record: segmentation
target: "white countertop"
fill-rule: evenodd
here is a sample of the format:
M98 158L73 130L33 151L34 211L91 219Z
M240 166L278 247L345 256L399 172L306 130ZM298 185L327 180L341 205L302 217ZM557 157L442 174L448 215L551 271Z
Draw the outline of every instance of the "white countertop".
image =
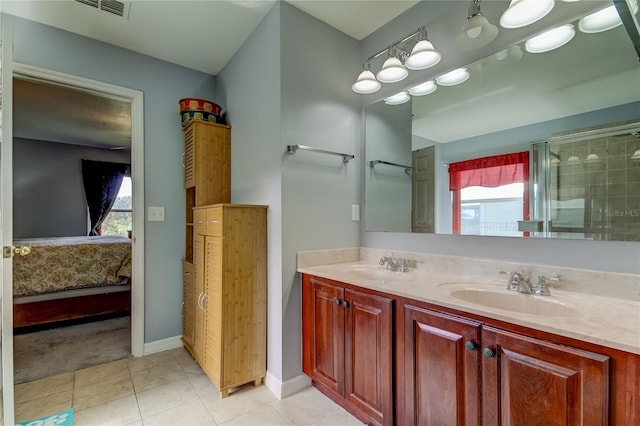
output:
M626 286L622 292L609 291L616 297L577 291L574 285L567 285L572 291L564 290L561 285L552 285L551 296L537 296L510 291L505 288L509 276L494 274L476 273L484 268L465 267L476 261L467 259L460 268L461 260L443 257L437 258L440 268L424 268L425 259L419 259L409 272L392 272L372 261L379 253L371 253L367 256L356 255L327 259L325 250L319 261L309 261L309 257L302 258L298 255L298 272L330 279L362 287L508 322L633 353L640 355L640 292L633 286L640 277L621 275L621 280ZM504 299L509 303L500 308L488 306ZM485 304L475 303L475 295L486 298ZM594 273L595 278L602 282L603 273ZM320 262L346 260L340 263L316 264ZM608 280L600 285L611 285L611 276ZM539 304L544 313L535 311ZM568 278L571 272L563 271ZM519 310L530 311L525 314ZM462 300L462 296L471 301ZM584 287L590 289L589 283Z

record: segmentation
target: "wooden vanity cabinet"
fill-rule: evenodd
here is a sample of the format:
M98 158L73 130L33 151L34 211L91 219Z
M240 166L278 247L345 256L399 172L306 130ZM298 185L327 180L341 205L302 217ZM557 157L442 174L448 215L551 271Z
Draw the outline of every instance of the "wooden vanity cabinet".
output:
M490 425L601 426L609 423L609 357L524 336L492 327L482 326L483 425Z
M609 357L492 327L463 317L408 305L405 307L404 362L404 412L402 424L419 425L553 425L608 425L609 387Z
M446 425L473 426L482 424L481 417L481 395L480 352L478 348L480 343L481 327L480 322L408 305L405 307L404 348L404 374L405 396L404 401L398 401L405 406L405 417L402 424L409 425Z
M394 360L393 329L394 301L388 297L355 290L335 281L303 274L302 303L303 329L303 371L310 377L317 388L364 422L379 425L394 425L393 408L393 378Z

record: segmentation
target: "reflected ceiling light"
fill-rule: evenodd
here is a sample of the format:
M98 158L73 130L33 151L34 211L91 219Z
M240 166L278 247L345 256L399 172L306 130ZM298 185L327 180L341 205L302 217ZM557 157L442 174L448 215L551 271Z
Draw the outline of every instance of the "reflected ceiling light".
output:
M631 160L636 161L640 161L640 149L639 149L635 151L631 157Z
M578 25L579 29L584 33L596 33L606 31L623 24L616 8L613 4L612 6L611 6L586 16L580 19Z
M403 104L409 101L410 99L410 94L405 91L403 91L384 99L385 104L392 105L398 105Z
M364 69L358 77L356 81L352 86L352 90L357 93L362 94L369 94L377 92L381 88L381 83L376 79L374 75L371 71L369 62L367 62L364 67Z
M469 79L470 75L466 68L459 68L454 70L440 76L435 79L437 83L442 86L451 86L463 83L464 82Z
M510 5L500 18L500 25L505 28L517 28L529 25L541 19L549 13L553 8L555 3L554 0L511 0Z
M411 51L411 53L407 58L404 65L410 70L419 70L428 68L433 66L440 62L441 58L441 54L437 51L435 49L433 45L427 38L426 29L423 27L419 29L418 36L419 40L415 45Z
M568 43L575 35L575 30L572 24L566 24L547 31L537 36L530 39L525 42L525 49L531 53L544 53L558 48Z
M480 0L473 0L469 8L468 17L459 34L456 38L456 44L459 49L464 50L469 50L478 48L487 45L497 37L498 31L497 27L491 24L482 14L480 10Z
M433 80L429 80L409 89L409 94L413 96L421 96L429 94L434 92L437 88L437 86Z
M376 74L376 78L381 82L386 83L395 83L404 80L408 75L408 70L403 65L399 58L396 55L396 51L395 47L389 48L389 56L385 61L380 71Z
M600 163L601 161L596 153L592 153L588 155L585 160L585 163L589 164L593 164Z

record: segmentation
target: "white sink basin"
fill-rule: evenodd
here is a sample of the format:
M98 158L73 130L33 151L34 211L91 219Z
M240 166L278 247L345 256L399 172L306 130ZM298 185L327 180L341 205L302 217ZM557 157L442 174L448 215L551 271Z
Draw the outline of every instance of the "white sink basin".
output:
M368 281L406 281L414 278L410 272L403 272L387 270L385 266L371 265L358 265L350 268L345 274L356 279Z
M437 288L454 298L471 304L526 314L550 317L578 317L582 316L581 312L575 307L567 297L552 296L537 296L506 290L506 286L479 282L451 282L440 284Z

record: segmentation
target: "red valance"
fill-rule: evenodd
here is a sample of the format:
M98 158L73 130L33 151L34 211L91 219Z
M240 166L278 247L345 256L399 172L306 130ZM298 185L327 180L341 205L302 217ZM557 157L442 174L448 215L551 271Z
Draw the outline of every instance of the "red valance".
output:
M486 157L463 161L449 164L450 185L449 186L450 191L455 191L472 186L495 187L518 182L527 182L529 178L529 154L527 150L523 152L519 152Z

